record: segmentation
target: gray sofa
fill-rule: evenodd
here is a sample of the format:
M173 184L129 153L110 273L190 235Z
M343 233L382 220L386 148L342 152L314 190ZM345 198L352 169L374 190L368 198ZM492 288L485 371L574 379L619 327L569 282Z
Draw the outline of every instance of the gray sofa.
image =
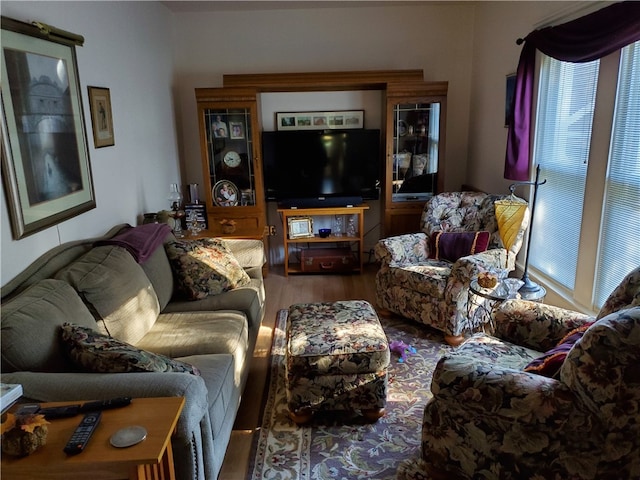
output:
M264 244L256 240L226 240L227 245L251 279L249 284L220 294L193 301L183 298L177 288L170 262L161 243L144 263L138 263L132 254L121 246L97 243L110 239L130 226L120 225L110 230L104 237L66 243L49 251L2 288L1 336L2 382L22 384L25 398L36 401L62 401L104 399L122 396L143 397L184 396L186 403L172 441L177 479L216 479L219 473L249 370L249 365L264 312L264 290L262 270L265 261ZM197 368L199 375L169 371L114 373L90 373L70 360L60 341L61 326L65 321L90 328L143 350L185 362ZM160 241L173 240L170 234Z

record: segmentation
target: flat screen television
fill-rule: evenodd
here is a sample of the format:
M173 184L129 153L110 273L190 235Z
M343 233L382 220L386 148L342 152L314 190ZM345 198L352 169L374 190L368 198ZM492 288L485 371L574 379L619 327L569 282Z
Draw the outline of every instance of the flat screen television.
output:
M341 198L356 197L364 199L377 199L379 195L379 181L381 173L380 140L380 129L350 129L348 130L303 130L262 132L262 139L265 191L267 201L285 201L297 199L307 199L305 206L313 206L313 199L332 200L332 206L339 204Z

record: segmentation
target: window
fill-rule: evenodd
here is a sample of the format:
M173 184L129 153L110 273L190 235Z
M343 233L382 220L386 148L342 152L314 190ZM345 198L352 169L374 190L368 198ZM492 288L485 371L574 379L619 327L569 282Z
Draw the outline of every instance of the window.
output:
M541 166L541 178L548 182L539 188L531 242L530 266L547 280L584 307L598 310L613 289L629 271L640 264L640 115L640 41L600 60L587 63L570 63L543 56L541 63L533 163Z

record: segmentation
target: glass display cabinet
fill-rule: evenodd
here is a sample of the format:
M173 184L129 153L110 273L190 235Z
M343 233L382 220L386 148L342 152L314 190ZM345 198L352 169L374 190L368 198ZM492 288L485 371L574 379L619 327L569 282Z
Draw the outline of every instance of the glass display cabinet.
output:
M208 233L217 236L256 238L264 238L266 223L260 153L260 131L256 92L252 89L240 88L204 88L195 90L199 121L203 172L208 222Z
M424 204L433 195L443 190L444 180L444 152L447 82L409 82L388 85L386 92L386 148L385 173L386 178L383 198L384 208L384 218L383 225L384 237L419 231L419 222Z

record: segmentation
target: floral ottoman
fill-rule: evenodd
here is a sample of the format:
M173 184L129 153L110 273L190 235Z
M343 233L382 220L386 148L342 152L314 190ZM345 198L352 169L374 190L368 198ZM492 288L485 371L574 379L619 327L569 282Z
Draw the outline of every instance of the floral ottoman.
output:
M307 423L312 417L314 412L321 410L360 410L364 416L374 421L383 415L386 402L387 376L390 354L386 335L371 304L365 301L340 301L328 303L295 304L290 307L287 325L286 382L288 406L291 418L297 423Z

